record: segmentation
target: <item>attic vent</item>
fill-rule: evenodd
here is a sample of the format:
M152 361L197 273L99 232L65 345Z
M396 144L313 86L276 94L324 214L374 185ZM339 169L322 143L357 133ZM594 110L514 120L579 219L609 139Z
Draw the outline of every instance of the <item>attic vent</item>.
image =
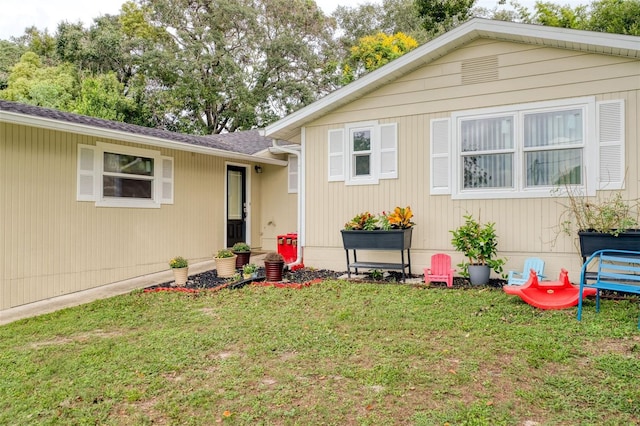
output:
M496 81L499 79L498 70L498 60L497 56L488 56L486 57L476 58L463 61L461 70L462 78L462 84L472 84Z

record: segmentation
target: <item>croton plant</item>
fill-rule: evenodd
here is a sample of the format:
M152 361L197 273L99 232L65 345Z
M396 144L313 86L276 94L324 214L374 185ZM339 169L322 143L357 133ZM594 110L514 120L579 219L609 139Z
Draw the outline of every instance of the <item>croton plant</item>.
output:
M383 211L380 215L376 216L368 212L358 214L345 224L345 230L375 230L406 229L415 226L415 222L412 222L413 214L411 209L408 205L407 207L395 207L393 211L389 212Z

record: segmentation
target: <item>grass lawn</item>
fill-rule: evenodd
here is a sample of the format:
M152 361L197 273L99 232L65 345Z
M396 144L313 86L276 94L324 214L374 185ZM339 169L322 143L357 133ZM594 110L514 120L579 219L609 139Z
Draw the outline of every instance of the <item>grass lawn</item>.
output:
M0 424L164 424L391 425L617 425L640 424L640 333L637 328L638 300L604 300L601 313L596 315L593 301L587 301L582 322L575 321L576 309L543 312L493 288L466 289L424 288L391 284L356 284L338 281L328 281L301 290L255 287L198 294L138 292L0 326Z

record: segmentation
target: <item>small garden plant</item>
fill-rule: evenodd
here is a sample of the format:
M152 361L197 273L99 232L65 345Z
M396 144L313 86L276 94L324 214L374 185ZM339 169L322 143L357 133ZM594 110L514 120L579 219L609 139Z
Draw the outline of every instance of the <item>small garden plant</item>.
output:
M495 229L495 223L491 222L485 223L484 225L475 220L471 214L464 215L465 223L451 232L453 236L452 240L452 244L455 250L462 252L467 259L457 265L461 270L461 276L468 276L468 265L486 265L504 278L503 267L507 260L497 257L497 248L498 238Z
M234 254L231 250L227 249L222 249L218 251L215 257L218 258L229 258L234 256Z
M250 246L247 243L243 242L238 242L233 245L232 250L233 252L242 253L250 252L251 250Z
M251 264L245 264L243 267L243 274L248 275L250 275L257 272L258 270L258 266L250 263Z
M175 269L188 267L188 261L184 257L179 256L172 258L169 262L169 264L170 268Z
M566 189L567 203L563 205L564 209L561 214L560 230L571 237L579 231L591 231L611 234L615 236L628 230L637 228L640 220L640 200L625 200L619 190L608 196L588 197L579 195L576 191Z
M284 258L280 253L274 252L270 252L265 255L264 261L267 262L284 262Z

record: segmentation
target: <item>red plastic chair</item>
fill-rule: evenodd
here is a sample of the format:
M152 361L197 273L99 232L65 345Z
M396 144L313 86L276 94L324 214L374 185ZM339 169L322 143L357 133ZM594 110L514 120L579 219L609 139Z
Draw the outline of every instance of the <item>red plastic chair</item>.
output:
M439 253L432 256L431 259L431 268L424 268L425 283L429 284L431 282L446 282L448 287L453 287L453 275L455 270L451 268L451 257L446 254Z

